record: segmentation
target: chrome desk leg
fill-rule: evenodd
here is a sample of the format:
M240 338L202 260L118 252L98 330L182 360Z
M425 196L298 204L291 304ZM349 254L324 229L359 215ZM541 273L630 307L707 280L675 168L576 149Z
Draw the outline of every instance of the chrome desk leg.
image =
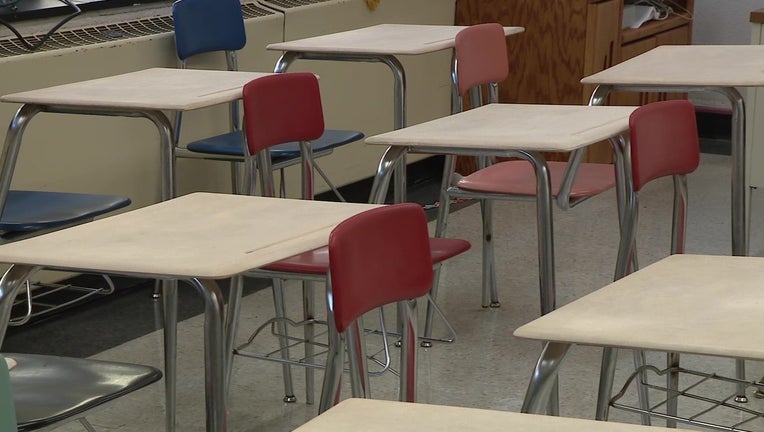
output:
M536 364L535 368L527 389L521 412L525 413L542 414L548 409L550 400L556 388L557 380L557 374L562 361L570 347L570 344L547 342L544 347Z
M450 179L454 169L456 158L454 155L445 155L443 172L439 196L440 204L438 208L435 233L435 237L444 237L447 229L447 225L450 209L450 197L447 191L451 181ZM430 290L430 300L427 304L425 317L424 338L432 338L432 324L434 312L434 302L437 301L437 296L442 262L435 265L434 270L432 286ZM426 348L433 346L430 341L426 340L422 342L421 346Z
M714 88L715 91L725 96L730 102L732 109L731 149L733 162L732 167L732 179L731 188L732 204L731 208L732 232L732 255L739 256L747 256L749 252L748 224L749 220L747 216L750 210L748 206L750 193L750 189L746 187L746 154L745 131L745 107L743 97L733 86L729 88Z
M746 187L746 154L745 131L745 109L743 97L734 87L728 88L719 88L715 90L727 97L732 107L732 132L731 136L733 165L732 174L732 216L732 255L739 256L747 256L749 252L750 188ZM736 378L745 382L745 360L736 359ZM745 391L745 384L739 384L735 402L744 403L748 401Z
M161 199L164 201L175 197L175 160L174 153L175 149L171 124L167 116L160 111L148 111L140 113L146 118L153 122L156 127L157 127L160 139L160 156L161 178Z
M203 297L205 308L204 341L205 351L205 368L206 420L206 432L225 432L227 428L224 378L225 356L224 347L225 343L224 332L224 302L219 287L211 281L204 283L195 278L188 280Z
M533 165L537 181L537 220L538 242L539 271L541 316L554 310L556 306L556 294L554 260L553 230L551 185L549 171L543 156L537 152L530 152L520 151L519 156L528 161Z
M162 280L164 323L163 327L164 343L164 358L165 368L164 368L166 408L166 430L169 432L175 431L177 398L176 397L177 379L177 310L178 296L177 292L178 280Z

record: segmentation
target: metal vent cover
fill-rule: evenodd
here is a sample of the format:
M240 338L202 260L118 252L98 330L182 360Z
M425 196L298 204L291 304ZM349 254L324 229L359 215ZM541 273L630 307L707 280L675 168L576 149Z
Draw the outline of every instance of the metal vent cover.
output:
M150 35L154 35L173 31L173 17L169 15L127 21L69 30L60 31L51 36L43 45L33 52L50 51L65 48L83 46ZM14 37L0 39L0 58L22 55L31 53ZM275 13L255 3L242 4L242 11L245 19L271 15ZM33 44L37 43L43 35L25 36L29 42Z
M264 3L266 3L283 8L291 8L328 2L332 0L263 0Z

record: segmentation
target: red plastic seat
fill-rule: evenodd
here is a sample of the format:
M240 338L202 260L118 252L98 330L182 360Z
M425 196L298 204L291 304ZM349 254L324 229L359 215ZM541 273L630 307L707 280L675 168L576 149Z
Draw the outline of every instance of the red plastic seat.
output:
M324 126L319 87L315 75L307 73L286 73L259 78L245 85L243 92L244 119L247 142L250 155L246 162L247 176L251 184L254 173L258 172L262 196L274 196L272 171L267 150L284 142L296 141L304 142L322 134ZM273 263L261 269L252 270L247 276L272 278L273 282L274 298L277 319L285 317L285 309L281 280L302 280L305 286L304 294L310 295L312 282L326 282L331 266L331 247L327 246ZM429 271L432 272L432 266L469 249L470 245L467 241L457 239L433 238L427 242ZM241 282L232 283L228 344L232 349L238 311L237 305L241 294ZM314 316L312 300L305 300L304 315L309 324L305 326L305 338L310 340L313 336L311 320ZM283 369L286 396L285 401L295 401L289 364L285 364ZM313 368L306 368L306 402L312 403ZM286 330L283 321L278 321L280 334L285 334ZM306 357L311 357L310 344L306 344ZM287 341L281 338L282 348L286 348ZM368 243L367 248L375 249L374 244Z
M513 160L493 164L484 156L477 157L479 170L460 179L453 185L444 183L454 178L455 156L447 156L441 203L435 236L445 235L451 197L480 199L483 222L483 277L481 306L486 307L500 307L497 290L493 247L492 199L527 199L536 195L536 176L531 164L525 161ZM496 23L488 23L468 27L457 34L455 42L456 68L456 85L460 98L459 110L463 109L465 97L469 97L470 106L475 107L488 103L498 103L498 84L508 77L508 60L506 39L502 26ZM563 181L573 175L572 188L562 201L568 207L607 190L615 186L615 170L612 164L549 162L553 195L557 197L561 193Z
M426 217L422 208L418 204L404 203L370 210L352 217L338 225L331 233L328 246L330 269L330 283L327 289L327 301L329 313L330 341L320 407L321 413L334 405L339 399L346 338L351 374L351 385L354 397L369 397L367 358L362 339L365 332L360 318L366 313L388 304L401 302L404 306L402 339L400 377L400 400L411 402L416 401L416 360L417 338L415 302L407 302L429 293L433 278L432 263Z

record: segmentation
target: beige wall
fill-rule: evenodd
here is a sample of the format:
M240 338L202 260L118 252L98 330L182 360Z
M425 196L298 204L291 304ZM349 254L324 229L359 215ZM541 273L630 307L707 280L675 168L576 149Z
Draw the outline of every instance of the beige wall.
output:
M31 122L25 134L13 181L13 188L122 194L133 198L133 208L157 202L159 198L158 138L153 124L143 119L51 114L40 114ZM271 71L280 53L266 51L264 47L269 43L385 22L398 23L452 24L455 0L382 0L378 11L369 11L364 0L334 0L309 7L294 8L287 13L246 20L248 44L239 54L240 69L256 71ZM0 83L0 94L4 94L153 67L176 67L172 33L80 48L29 54L0 60L3 79ZM328 127L358 129L369 135L392 129L392 76L384 64L359 64L304 61L296 64L294 70L309 70L319 74ZM408 73L410 124L446 115L450 112L449 64L450 51L402 60ZM382 150L357 143L318 161L337 184L342 185L372 176ZM182 159L177 166L178 194L199 190L230 192L229 168L226 163ZM191 113L184 118L183 140L198 138L227 129L227 110L221 107ZM10 120L18 105L0 103L0 119ZM297 171L289 172L290 195L297 195L299 188ZM203 64L222 64L222 57L200 59ZM319 192L327 188L318 182Z
M52 114L42 114L32 121L26 132L14 179L14 188L26 188L126 194L131 197L138 207L159 200L159 180L157 138L153 125L146 120ZM280 53L265 51L264 46L272 42L385 22L452 23L454 0L383 0L377 12L368 11L364 0L330 2L290 10L286 16L279 14L247 20L248 44L239 55L241 70L267 71L272 69ZM0 82L0 93L4 94L153 67L172 67L176 64L172 37L170 33L83 48L30 54L0 60L4 77L15 77ZM379 64L359 64L300 61L293 70L309 70L319 73L328 127L359 129L369 135L392 129L392 78L385 65ZM448 114L450 107L448 76L450 53L443 52L419 58L402 59L408 72L410 122L416 122ZM372 175L381 150L358 143L319 162L338 184L346 184ZM230 191L228 164L182 159L178 165L178 192L182 194L195 190ZM191 139L222 131L227 127L225 108L219 108L190 113L184 122L183 139ZM10 119L18 105L0 104L0 118ZM209 57L201 63L218 63L218 58ZM298 182L289 180L296 190Z

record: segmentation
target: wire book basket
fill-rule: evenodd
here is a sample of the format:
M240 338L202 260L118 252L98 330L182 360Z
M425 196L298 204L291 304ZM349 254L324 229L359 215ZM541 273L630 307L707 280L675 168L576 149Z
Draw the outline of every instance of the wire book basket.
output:
M755 391L764 390L764 383L755 381L744 381L734 378L677 367L662 369L647 364L630 375L621 389L610 400L610 407L631 412L714 430L739 432L764 431L764 415L759 404L754 400L747 403L739 403L735 401L738 385L742 384L748 389ZM651 399L648 410L624 401L624 396L631 388L641 384L646 386L650 391ZM666 386L654 384L659 377L665 381L669 374L678 374L680 384L675 391ZM675 400L678 406L676 416L668 410L669 402Z

